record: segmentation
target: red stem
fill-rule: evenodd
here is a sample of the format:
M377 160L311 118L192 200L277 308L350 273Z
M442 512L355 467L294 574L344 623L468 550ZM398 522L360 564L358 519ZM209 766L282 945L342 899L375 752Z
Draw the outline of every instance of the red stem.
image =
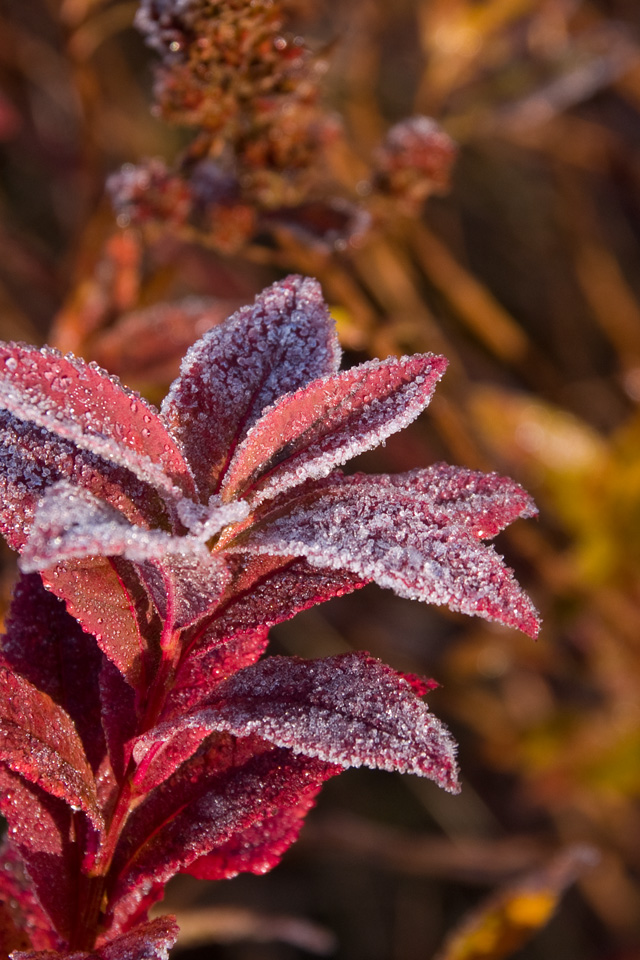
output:
M78 895L78 907L75 927L70 938L69 949L89 951L93 949L101 927L101 920L107 905L103 903L108 875L116 848L136 795L132 782L137 766L132 756L115 802L95 864L90 875L81 874ZM167 643L153 683L150 689L144 716L139 726L138 734L142 734L155 725L164 705L174 677L180 650L178 637L174 635L172 643ZM82 829L78 837L79 845L86 840L86 833Z

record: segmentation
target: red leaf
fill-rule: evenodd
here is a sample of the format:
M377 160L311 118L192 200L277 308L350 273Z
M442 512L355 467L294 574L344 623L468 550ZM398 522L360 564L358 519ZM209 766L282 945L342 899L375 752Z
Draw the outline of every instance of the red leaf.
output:
M204 655L213 646L238 633L244 633L262 626L271 626L293 617L297 613L335 597L342 596L362 587L369 581L345 570L337 571L313 567L303 559L248 555L241 557L242 565L228 593L228 599L221 603L214 616L202 623L197 631L186 640L186 649L192 649L195 657Z
M229 879L243 872L263 874L274 868L286 851L297 839L306 815L313 806L321 785L312 783L297 803L279 811L273 816L264 819L239 832L212 853L199 858L188 867L186 872L200 879L211 880Z
M110 660L105 659L99 677L100 699L103 729L106 739L110 763L117 782L122 783L126 772L131 750L129 743L136 734L138 727L138 716L135 692Z
M56 797L61 798L73 808L85 810L98 829L102 824L102 817L98 807L94 777L87 760L81 740L69 715L46 694L40 691L25 679L0 665L0 761L12 770Z
M161 897L161 887L172 876L198 859L230 844L253 825L277 816L279 812L298 805L326 779L340 771L337 767L306 757L297 757L289 751L276 748L252 738L238 741L221 734L180 767L173 777L150 793L130 815L114 859L112 873L114 884L110 892L111 913L107 919L117 931L126 925L144 891L154 890Z
M2 641L2 659L13 671L20 674L67 712L73 721L82 741L87 757L95 772L104 758L106 747L101 725L98 677L104 658L93 637L83 631L75 619L68 614L63 603L44 588L40 575L33 574L20 577L16 585L7 621L7 632Z
M6 837L0 847L0 861L2 865L0 872L0 948L6 955L14 950L26 950L30 948L39 950L54 949L62 946L62 942L53 929L49 920L36 898L32 883L26 873L22 859Z
M190 656L186 657L180 666L170 692L162 715L164 719L181 716L187 710L206 697L221 683L239 670L256 662L265 651L268 641L268 627L258 627L223 639L218 639L216 643L204 652L197 650Z
M194 755L203 742L209 735L210 731L197 729L180 730L168 741L161 743L154 743L147 751L142 751L137 759L136 771L132 779L136 792L141 795L147 793L160 784L166 781L179 767L182 763Z
M141 480L172 496L176 487L189 495L194 489L189 470L176 445L152 406L97 367L72 356L63 356L51 348L38 349L14 343L0 344L0 408L23 420L106 460L129 470Z
M66 602L68 612L75 617L84 629L95 636L100 648L135 689L145 686L145 672L149 669L154 653L142 631L136 608L136 589L142 589L129 569L102 557L68 561L42 573L45 586Z
M452 609L496 620L535 636L539 628L539 619L535 609L497 553L492 548L478 542L474 526L463 523L455 506L451 511L441 502L434 511L420 498L396 486L390 494L390 484L383 478L380 484L373 477L365 483L338 476L316 486L310 483L302 496L288 504L285 496L275 503L271 512L263 514L258 525L241 536L236 549L286 556L302 555L313 565L350 570L358 576L371 579L405 597L448 606ZM530 512L530 503L527 499L522 512Z
M133 930L115 938L108 940L91 952L79 951L36 951L26 952L16 951L13 955L13 960L168 960L169 951L176 942L180 931L174 917L164 916L140 925Z
M318 479L327 476L334 468L361 453L378 445L391 435L411 423L428 404L448 364L444 357L426 354L366 363L336 375L316 380L289 396L282 397L265 411L236 452L220 491L224 499L250 494L255 505L311 478Z
M217 688L209 698L174 723L181 730L190 727L229 732L236 736L256 735L279 746L347 768L361 765L430 777L443 787L454 792L458 790L454 743L449 733L414 693L410 683L387 666L363 653L355 653L308 661L293 657L270 657L237 673ZM170 736L174 725L162 724L143 738L144 743Z
M67 804L34 785L27 783L23 778L0 766L0 810L7 820L11 842L23 860L40 905L61 938L68 939L77 903L77 852L70 841L74 816Z
M162 418L181 445L194 473L204 501L215 490L233 452L266 407L286 392L297 390L315 378L332 373L338 368L340 353L335 333L317 281L292 275L262 292L252 306L243 307L222 325L208 332L186 354L179 377L172 386L162 405Z

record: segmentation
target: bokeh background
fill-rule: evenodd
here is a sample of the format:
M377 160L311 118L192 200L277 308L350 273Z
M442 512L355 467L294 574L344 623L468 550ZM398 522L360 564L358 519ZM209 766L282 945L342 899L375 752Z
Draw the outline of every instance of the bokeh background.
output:
M541 518L517 523L497 543L544 616L538 642L497 626L403 600L373 587L306 613L274 631L273 651L313 657L362 648L400 669L434 677L441 685L428 700L460 742L463 791L455 798L418 779L354 770L327 785L299 840L273 874L210 885L178 877L164 906L179 913L187 956L243 960L287 960L319 953L354 960L465 960L516 956L529 960L633 960L640 957L640 8L637 0L316 0L270 4L277 46L256 46L271 76L284 69L278 90L224 88L233 102L224 118L199 120L161 99L181 88L169 72L152 93L158 56L131 25L138 4L129 0L0 0L0 338L52 343L99 362L156 401L162 397L187 345L266 285L290 271L318 276L336 318L349 365L374 356L429 350L446 354L452 364L429 410L417 423L358 464L360 469L395 472L441 460L512 475L536 497ZM431 116L457 145L457 156L444 134L393 125L416 114ZM3 555L1 591L6 605L15 570L9 553ZM273 50L300 53L289 74ZM112 186L115 210L104 181L129 163ZM211 6L243 11L240 0Z

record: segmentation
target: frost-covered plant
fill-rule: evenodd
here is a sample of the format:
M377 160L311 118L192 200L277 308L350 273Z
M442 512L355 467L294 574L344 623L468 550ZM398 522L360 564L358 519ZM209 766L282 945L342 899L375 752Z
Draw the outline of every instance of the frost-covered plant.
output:
M497 553L483 542L516 518L536 512L528 495L511 480L442 464L394 476L343 475L340 465L410 423L427 405L447 362L431 354L369 362L339 374L340 349L317 282L293 276L273 286L191 347L160 412L95 366L46 348L7 344L0 346L1 531L19 555L22 572L11 607L0 661L0 805L9 825L2 856L0 923L5 950L23 958L48 950L47 957L163 958L178 934L173 918L148 921L148 910L177 871L212 879L271 869L294 839L323 782L349 766L364 765L428 776L448 790L458 790L453 739L421 699L431 683L400 674L362 652L315 660L276 656L263 659L269 627L314 604L375 581L403 596L435 603L537 633L538 616Z

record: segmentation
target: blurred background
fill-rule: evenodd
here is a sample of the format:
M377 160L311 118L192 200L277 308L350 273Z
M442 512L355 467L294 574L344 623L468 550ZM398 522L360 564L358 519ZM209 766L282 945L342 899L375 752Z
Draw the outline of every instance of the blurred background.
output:
M374 586L306 613L274 631L273 651L315 657L363 648L399 669L433 677L441 684L428 701L457 737L464 790L453 798L424 780L356 770L328 783L297 844L272 874L209 885L184 877L170 885L165 908L179 913L185 956L233 960L291 960L315 954L356 960L468 960L516 956L529 960L633 960L640 957L640 10L637 0L300 0L194 0L202 43L179 22L157 23L172 0L146 5L149 48L132 24L138 3L121 0L0 0L0 338L53 344L99 362L156 402L163 396L188 343L287 271L318 276L338 324L347 366L374 356L433 350L450 358L450 370L422 419L357 464L360 469L393 473L439 460L509 474L531 491L541 509L539 521L518 521L497 543L545 619L538 642L495 625L400 599ZM3 553L2 597L9 599L14 567Z

